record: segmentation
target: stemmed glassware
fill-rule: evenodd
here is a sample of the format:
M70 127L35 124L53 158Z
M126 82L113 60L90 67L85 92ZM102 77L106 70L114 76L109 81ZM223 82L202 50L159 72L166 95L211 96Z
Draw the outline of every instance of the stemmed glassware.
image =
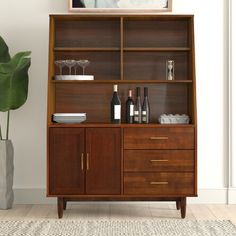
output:
M77 71L78 67L82 67L83 73L83 75L85 75L85 71L86 67L90 64L90 61L88 60L81 60L75 61L77 60L66 59L68 60L57 60L55 61L55 65L59 68L60 74L61 76L63 73L63 69L65 66L69 68L69 75L72 75L72 68L74 68L74 75L77 75Z
M79 60L78 62L77 60L77 64L81 67L82 67L83 71L83 75L85 75L85 71L86 67L90 64L90 61L88 60Z
M64 66L66 65L64 60L56 60L55 63L56 66L59 67L60 73L60 75L62 75L62 71Z
M69 69L69 75L73 74L72 73L72 68L76 65L76 61L74 60L65 60L66 67L67 65Z

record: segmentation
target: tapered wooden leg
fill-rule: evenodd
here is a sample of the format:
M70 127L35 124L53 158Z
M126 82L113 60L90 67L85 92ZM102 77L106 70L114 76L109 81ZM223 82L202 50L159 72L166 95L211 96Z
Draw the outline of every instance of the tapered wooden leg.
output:
M67 201L63 199L63 210L66 210L67 205Z
M63 216L63 198L58 197L57 200L58 215L58 217L60 220Z
M182 197L184 198L181 198L180 202L181 212L181 217L184 219L186 215L186 197Z
M180 200L177 200L176 202L176 206L177 210L180 210Z

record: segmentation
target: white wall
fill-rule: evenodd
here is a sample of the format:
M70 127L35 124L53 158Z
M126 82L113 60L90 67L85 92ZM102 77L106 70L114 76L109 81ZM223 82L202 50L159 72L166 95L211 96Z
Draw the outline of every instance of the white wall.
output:
M8 0L6 1L0 0L0 35L5 39L9 46L12 55L18 51L23 50L32 50L32 65L30 71L30 83L29 98L27 102L21 109L12 112L11 126L11 130L10 134L15 146L15 176L16 202L22 202L27 201L26 194L31 194L33 189L44 189L46 181L46 110L47 84L48 42L48 13L67 13L67 0L47 1L49 0ZM174 0L173 7L175 13L180 13L195 14L196 55L197 77L198 126L198 162L200 195L204 193L204 189L217 191L218 189L223 191L226 186L227 144L227 74L225 62L226 58L226 36L224 36L225 12L226 0L210 0L206 1L202 0ZM211 196L206 194L203 198L210 201ZM224 197L224 192L222 196L222 202ZM29 189L29 191L24 191L24 189Z

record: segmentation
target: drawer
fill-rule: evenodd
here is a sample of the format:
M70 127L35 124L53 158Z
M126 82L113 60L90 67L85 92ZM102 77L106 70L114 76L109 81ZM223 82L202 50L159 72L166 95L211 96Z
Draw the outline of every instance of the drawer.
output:
M124 150L124 171L129 172L153 172L157 171L162 172L171 171L182 172L186 171L193 172L194 170L194 150Z
M124 173L124 194L131 195L156 195L164 196L172 195L170 196L193 195L194 193L194 173Z
M183 127L185 128L179 127L175 127L171 128L124 128L124 149L194 149L194 128L189 127L189 128Z

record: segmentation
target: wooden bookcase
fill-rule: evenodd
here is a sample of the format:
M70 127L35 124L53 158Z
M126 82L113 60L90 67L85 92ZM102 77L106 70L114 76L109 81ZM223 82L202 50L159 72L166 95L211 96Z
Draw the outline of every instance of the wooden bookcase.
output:
M49 67L48 93L48 117L47 121L48 133L47 176L47 196L58 198L58 214L61 219L67 201L86 200L166 200L176 201L177 209L181 209L181 216L185 218L186 204L186 196L197 196L197 126L196 103L195 60L194 35L194 19L192 15L86 15L50 15L50 24ZM129 89L134 90L138 87L148 87L151 112L151 124L125 124L125 103ZM86 74L95 75L95 81L54 81L54 76L59 73L53 61L61 59L87 59L92 62L86 70ZM110 101L112 96L114 83L119 85L119 94L122 104L122 125L110 124ZM87 121L80 124L59 124L52 122L52 113L77 113L87 112ZM164 113L181 114L188 114L191 120L189 125L162 125L157 122L159 116ZM166 81L166 60L175 60L175 81ZM62 73L68 74L65 68Z

